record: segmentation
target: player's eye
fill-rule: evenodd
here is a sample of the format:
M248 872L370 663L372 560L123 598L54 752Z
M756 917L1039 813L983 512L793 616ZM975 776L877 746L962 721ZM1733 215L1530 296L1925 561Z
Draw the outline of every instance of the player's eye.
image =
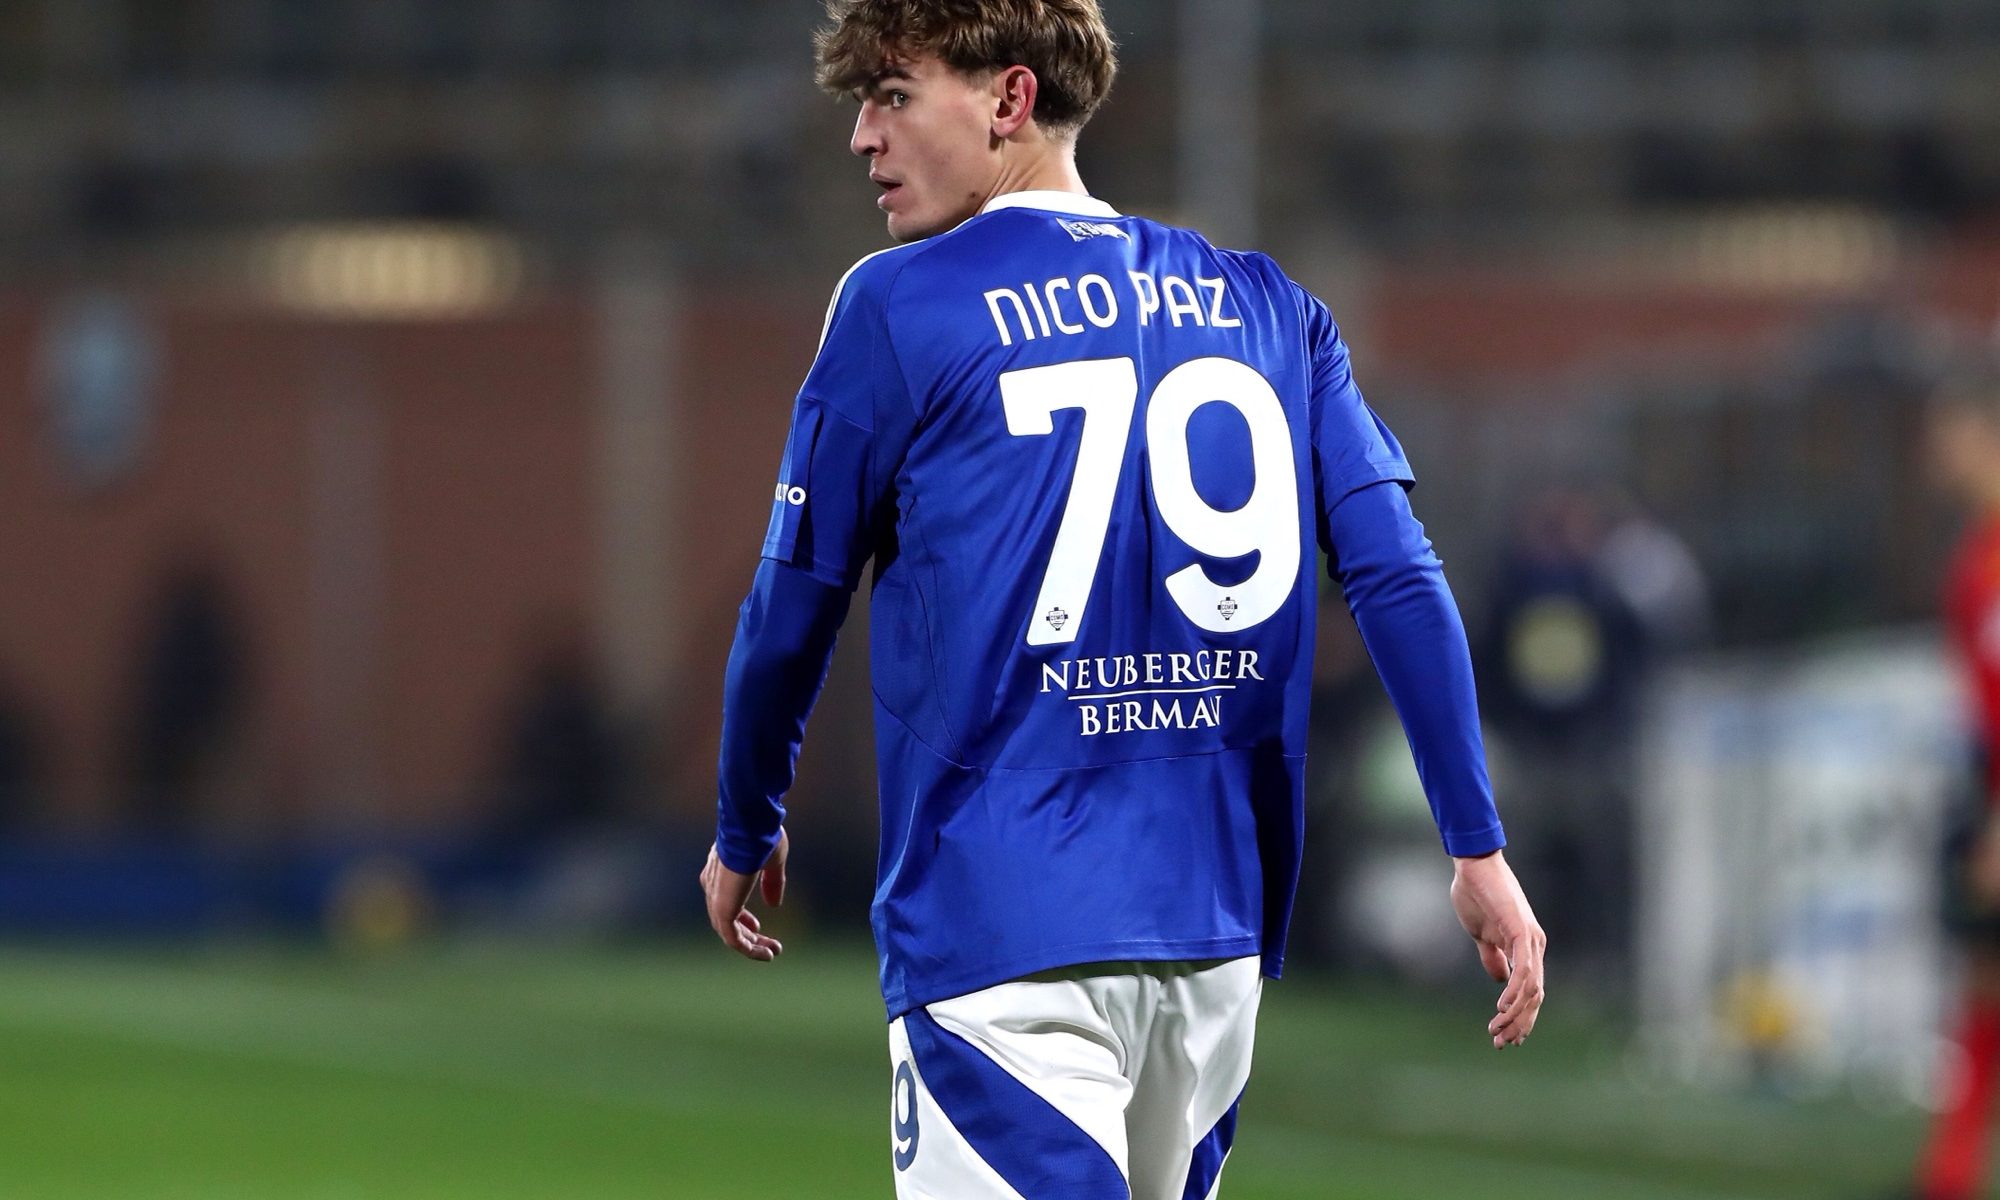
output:
M909 93L899 90L892 90L886 94L891 108L902 108L910 101Z

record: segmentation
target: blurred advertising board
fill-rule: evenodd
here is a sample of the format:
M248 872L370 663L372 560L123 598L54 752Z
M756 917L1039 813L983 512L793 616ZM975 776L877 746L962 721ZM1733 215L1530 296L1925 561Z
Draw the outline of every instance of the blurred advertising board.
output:
M1940 921L1941 845L1969 774L1963 708L1950 665L1931 636L1899 633L1849 639L1804 650L1713 659L1666 673L1651 699L1643 736L1636 853L1638 890L1635 969L1643 1064L1684 1081L1757 1086L1803 1097L1841 1091L1891 1106L1927 1102L1939 1058L1936 1030L1953 963Z

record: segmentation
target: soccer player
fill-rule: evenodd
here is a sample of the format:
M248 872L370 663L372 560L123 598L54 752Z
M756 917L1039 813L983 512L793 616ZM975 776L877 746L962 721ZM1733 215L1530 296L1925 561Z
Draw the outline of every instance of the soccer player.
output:
M2000 373L1984 366L1949 380L1934 398L1930 429L1931 456L1937 477L1971 517L1948 573L1944 601L1946 634L1962 665L1974 711L1984 763L1979 820L1952 863L1952 922L1964 940L1967 983L1954 1036L1959 1069L1947 1072L1933 1129L1919 1165L1918 1194L1926 1200L1967 1200L1981 1193L1990 1145L1991 1106L2000 1056L2000 825L1993 808L2000 800L2000 505Z
M1450 898L1491 974L1507 983L1486 1031L1497 1048L1528 1037L1543 997L1543 935L1508 865L1483 763L1466 638L1438 562L1404 498L1413 476L1395 439L1363 402L1329 311L1261 255L1218 250L1197 234L1122 214L1087 193L1073 160L1077 134L1111 86L1114 48L1095 0L834 0L817 48L821 84L860 103L850 149L865 160L896 247L861 260L839 284L796 406L757 576L743 608L725 683L717 841L702 874L712 924L728 947L763 962L782 950L746 905L754 888L779 903L788 852L781 800L850 595L869 561L882 846L872 919L890 1028L892 1157L899 1197L1176 1200L1214 1196L1248 1072L1261 979L1279 975L1300 863L1316 544L1324 548L1405 725L1455 874Z

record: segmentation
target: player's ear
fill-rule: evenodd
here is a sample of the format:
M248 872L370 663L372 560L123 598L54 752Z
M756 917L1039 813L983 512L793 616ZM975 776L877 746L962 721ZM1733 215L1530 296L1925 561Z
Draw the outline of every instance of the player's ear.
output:
M991 134L1002 139L1011 137L1027 125L1032 118L1038 91L1038 81L1032 70L1017 64L996 72L991 85L996 103Z

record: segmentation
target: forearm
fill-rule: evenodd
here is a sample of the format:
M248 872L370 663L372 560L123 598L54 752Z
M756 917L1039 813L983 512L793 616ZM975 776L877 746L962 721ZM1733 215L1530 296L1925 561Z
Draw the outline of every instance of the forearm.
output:
M806 721L824 683L836 638L850 598L848 590L823 583L798 570L764 559L742 607L725 677L716 847L724 866L744 874L760 869L776 845L785 812L781 799L791 786Z
M1333 507L1328 527L1336 555L1334 568L1366 646L1403 725L1439 832L1447 851L1458 858L1486 854L1506 844L1487 775L1468 643L1460 617L1438 561L1399 484L1387 482L1356 489Z

